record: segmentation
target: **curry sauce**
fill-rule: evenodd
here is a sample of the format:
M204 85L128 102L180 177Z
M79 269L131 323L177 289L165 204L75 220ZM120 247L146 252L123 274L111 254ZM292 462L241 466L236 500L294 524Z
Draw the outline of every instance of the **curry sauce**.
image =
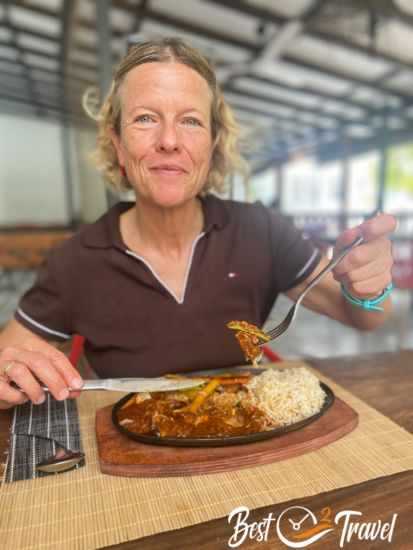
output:
M268 424L266 416L250 402L246 388L241 384L233 385L219 385L213 393L207 397L194 413L189 409L196 395L194 390L175 392L159 392L148 394L138 394L130 399L118 412L118 418L119 424L129 431L141 435L149 435L161 437L195 438L237 436L245 435L265 430Z

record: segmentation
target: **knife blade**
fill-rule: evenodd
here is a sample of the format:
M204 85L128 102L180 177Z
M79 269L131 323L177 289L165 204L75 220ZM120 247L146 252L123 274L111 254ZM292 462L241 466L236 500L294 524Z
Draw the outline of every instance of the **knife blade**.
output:
M84 380L84 385L79 391L101 390L125 392L151 392L174 391L192 388L201 385L207 381L203 378L177 378L159 377L157 378L126 378L98 379ZM42 386L44 391L48 391L48 387Z

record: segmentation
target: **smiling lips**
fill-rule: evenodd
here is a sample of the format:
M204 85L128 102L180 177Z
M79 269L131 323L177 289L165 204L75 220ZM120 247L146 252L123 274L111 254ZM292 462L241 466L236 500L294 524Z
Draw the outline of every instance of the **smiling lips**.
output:
M162 164L152 166L150 169L153 171L166 175L179 175L187 172L183 167L177 164L166 163L162 163Z

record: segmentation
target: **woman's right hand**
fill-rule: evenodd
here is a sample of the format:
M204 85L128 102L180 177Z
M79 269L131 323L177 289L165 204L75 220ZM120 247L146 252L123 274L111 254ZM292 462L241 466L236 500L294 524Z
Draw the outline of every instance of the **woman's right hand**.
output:
M35 404L39 404L45 401L45 393L40 383L47 387L52 395L58 400L63 400L69 397L77 397L81 392L68 390L78 390L83 386L83 381L78 372L63 353L44 340L36 337L27 339L23 344L7 346L0 350L0 409L6 409L30 400Z

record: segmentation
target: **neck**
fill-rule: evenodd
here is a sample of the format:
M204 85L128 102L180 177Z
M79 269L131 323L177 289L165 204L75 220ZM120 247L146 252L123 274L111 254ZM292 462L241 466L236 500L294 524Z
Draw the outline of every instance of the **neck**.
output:
M154 248L163 253L180 253L184 251L190 246L197 235L203 230L203 215L201 201L195 197L193 200L179 207L169 209L161 208L138 199L134 207L126 212L121 219L121 231L127 245Z

